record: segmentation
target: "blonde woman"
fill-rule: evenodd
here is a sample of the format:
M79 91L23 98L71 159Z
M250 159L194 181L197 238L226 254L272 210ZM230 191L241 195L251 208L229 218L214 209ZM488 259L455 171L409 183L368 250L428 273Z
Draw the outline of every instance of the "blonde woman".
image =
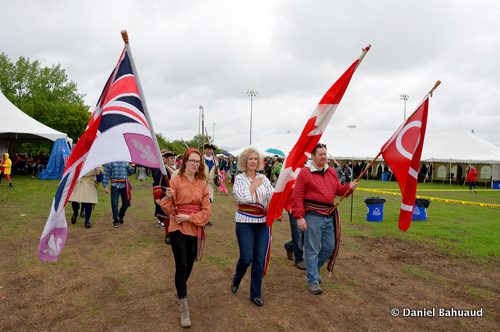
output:
M238 169L243 172L236 176L233 188L233 194L238 204L238 209L235 214L236 228L236 234L239 246L240 256L236 266L236 270L231 285L231 292L237 293L241 281L245 274L250 264L252 265L250 295L250 300L258 306L262 306L264 303L262 299L261 290L262 280L265 261L266 249L268 238L266 228L266 220L267 206L274 191L269 180L263 175L256 171L262 166L262 157L258 151L252 148L247 148L240 154L238 162Z

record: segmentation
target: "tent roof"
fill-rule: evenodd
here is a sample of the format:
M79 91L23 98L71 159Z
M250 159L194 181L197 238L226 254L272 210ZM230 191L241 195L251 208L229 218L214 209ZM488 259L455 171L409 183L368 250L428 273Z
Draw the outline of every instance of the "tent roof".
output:
M471 162L494 164L500 164L500 147L490 143L474 134L463 129L441 130L432 130L428 129L426 134L421 161L470 163ZM325 133L320 141L327 145L329 155L341 160L370 160L377 155L383 144L392 136L393 132L385 131L364 131L358 129L354 130L337 130ZM269 148L279 148L287 154L292 148L299 136L298 134L272 134L252 144L258 151L263 151ZM230 152L236 156L247 146Z
M53 129L37 121L20 110L7 99L0 91L0 139L38 139L41 137L54 141L59 138L67 138L66 134Z

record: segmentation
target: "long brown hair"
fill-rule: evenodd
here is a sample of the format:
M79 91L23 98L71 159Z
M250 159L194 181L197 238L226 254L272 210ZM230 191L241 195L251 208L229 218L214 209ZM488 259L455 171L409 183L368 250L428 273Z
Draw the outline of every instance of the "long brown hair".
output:
M185 153L182 158L182 161L179 172L179 175L184 175L185 173L187 161L192 153L197 154L200 158L200 164L198 169L194 176L197 179L205 181L206 180L205 169L205 163L204 158L200 152L200 151L194 148L189 148Z

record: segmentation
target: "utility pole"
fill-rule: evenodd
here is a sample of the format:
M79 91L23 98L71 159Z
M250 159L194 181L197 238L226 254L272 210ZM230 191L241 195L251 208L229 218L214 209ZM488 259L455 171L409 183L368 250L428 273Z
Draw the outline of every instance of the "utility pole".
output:
M247 94L250 98L251 103L250 106L250 133L249 137L250 137L249 141L251 146L252 142L252 122L253 104L253 96L254 98L257 94L257 92L253 90L249 90L248 92L247 90Z
M404 121L406 121L406 102L409 98L410 96L407 94L401 94L399 99L404 101Z

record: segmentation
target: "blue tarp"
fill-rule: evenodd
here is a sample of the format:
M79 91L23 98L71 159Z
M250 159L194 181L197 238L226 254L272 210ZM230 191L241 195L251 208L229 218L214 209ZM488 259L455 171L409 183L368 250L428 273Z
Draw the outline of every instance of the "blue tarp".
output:
M46 167L39 176L40 179L61 179L67 160L70 154L70 148L65 138L58 138L54 143L50 157L48 163Z

